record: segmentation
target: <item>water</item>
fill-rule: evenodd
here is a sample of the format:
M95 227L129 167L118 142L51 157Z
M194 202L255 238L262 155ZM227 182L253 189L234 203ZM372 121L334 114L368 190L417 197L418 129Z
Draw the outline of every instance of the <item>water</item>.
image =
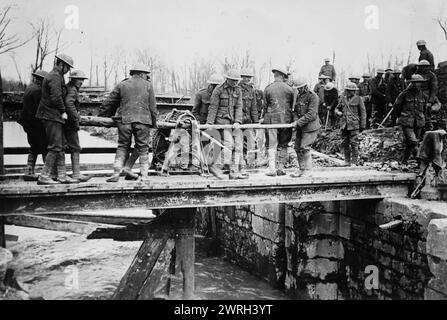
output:
M26 134L21 126L15 122L4 122L4 147L29 147ZM116 147L116 144L101 138L90 136L90 133L80 130L79 135L81 147ZM81 163L102 164L109 164L114 162L114 154L81 154ZM25 165L27 160L27 155L5 155L5 165ZM37 164L42 164L42 160L40 156L38 158ZM69 161L69 155L66 155L66 160Z
M131 262L141 245L141 241L129 242L116 242L112 240L87 240L85 236L75 234L11 226L6 226L6 233L19 236L19 242L8 242L6 247L14 253L13 263L11 267L15 269L18 280L23 284L32 296L40 296L46 299L109 299L112 295ZM217 257L209 258L198 252L195 265L196 281L196 293L197 299L286 299L285 295L281 292L272 288L262 280ZM171 295L171 299L177 299L181 297L181 281L175 281Z

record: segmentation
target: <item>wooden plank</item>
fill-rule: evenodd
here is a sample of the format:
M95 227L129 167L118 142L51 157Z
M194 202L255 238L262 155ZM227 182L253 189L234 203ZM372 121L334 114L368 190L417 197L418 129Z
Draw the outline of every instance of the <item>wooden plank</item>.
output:
M82 154L114 154L116 151L116 147L83 147L81 151ZM4 154L11 155L17 155L28 154L29 150L29 147L5 147L4 150Z
M41 214L37 213L36 215L51 218L61 219L68 220L93 223L107 225L114 225L116 226L132 224L138 224L147 223L154 219L152 218L132 217L131 215L127 216L126 215L118 216L97 215L91 214L81 214L76 212L72 213L70 212L66 212L61 214L57 213L58 214Z
M168 235L161 238L150 236L143 242L139 250L125 274L121 280L112 298L114 300L134 300L138 299L142 284L146 281L155 265L168 240Z
M171 272L172 266L175 262L175 253L173 252L175 247L175 241L172 239L168 239L165 246L158 259L154 267L147 278L144 282L138 294L138 300L167 299L169 295L170 291L171 279Z
M49 230L58 231L68 232L80 234L90 234L98 228L121 228L118 226L101 224L69 220L64 219L50 218L42 216L28 215L9 215L4 217L5 224Z

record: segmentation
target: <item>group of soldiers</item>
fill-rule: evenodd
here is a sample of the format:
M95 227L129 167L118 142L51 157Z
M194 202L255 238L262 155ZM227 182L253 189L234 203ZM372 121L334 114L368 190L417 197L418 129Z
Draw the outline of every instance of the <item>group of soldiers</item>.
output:
M445 115L438 112L439 121L432 121L432 113L436 107L447 101L439 101L437 75L444 75L444 65L440 64L435 75L433 56L426 47L425 40L416 42L420 52L419 63L406 66L403 70L379 69L373 79L365 73L362 83L359 76L350 76L343 92L339 93L335 85L336 71L327 58L319 73L319 81L312 91L304 78L295 79L285 68L277 67L272 69L274 81L262 91L255 88L252 82L254 75L251 70L228 70L224 76L213 74L208 81L208 86L196 93L192 113L200 124L223 125L232 129L219 129L222 149L218 156L208 160L209 171L219 179L223 179L222 169L229 169L229 179L245 179L249 176L244 168L255 165L254 153L266 157L268 166L267 176L283 176L288 159L288 146L293 141L298 163L297 170L291 173L291 177L302 177L312 169L311 147L317 138L320 128L333 128L338 125L343 139L342 148L347 166L357 164L359 160L359 133L365 129L382 125L400 125L403 129L405 149L402 161L404 165L415 152L424 131L432 130L434 126L445 128ZM79 114L79 89L87 78L81 70L73 70L69 75L69 83L65 84L64 77L73 67L73 59L64 53L55 56L54 69L48 73L40 70L33 73L33 82L26 90L24 96L24 107L19 122L27 133L30 149L25 180L37 180L38 184L77 183L87 181L91 178L80 173ZM114 172L107 182L118 182L121 174L132 180L140 178L132 170L133 163L139 158L142 179L148 178L150 139L150 128L157 128L158 113L149 69L143 65L136 65L130 69L130 76L116 86L101 106L98 116L114 118L118 128L118 144L114 164ZM239 130L242 124L280 125L276 128ZM38 154L44 158L45 165L39 177L33 172ZM70 152L73 174L69 177L66 172L65 151ZM130 154L132 139L134 143L134 152Z

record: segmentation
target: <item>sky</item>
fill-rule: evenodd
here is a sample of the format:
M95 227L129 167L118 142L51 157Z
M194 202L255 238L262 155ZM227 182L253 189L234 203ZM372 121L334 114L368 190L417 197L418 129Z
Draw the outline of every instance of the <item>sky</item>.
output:
M9 28L9 33L17 33L23 40L31 35L30 22L34 22L43 17L52 17L57 27L64 27L67 18L66 7L74 4L79 10L79 29L63 30L62 41L71 44L65 51L75 59L75 67L87 72L90 67L90 57L92 53L96 59L120 46L130 53L138 49L149 48L163 59L165 63L179 69L190 63L197 57L218 61L226 55L239 54L249 49L259 63L271 60L273 65L282 66L292 59L294 63L293 70L296 75L315 78L325 58L332 57L335 50L335 68L350 73L362 74L366 71L367 55L379 67L384 67L389 56L398 56L407 61L411 46L412 50L411 62L417 60L418 54L415 42L420 39L426 40L435 57L435 63L447 60L447 41L434 18L441 15L447 19L446 0L310 0L276 0L272 1L258 0L130 0L122 1L88 0L18 0L14 1L0 0L0 8L10 3L15 6L11 14L15 18ZM35 42L32 41L14 53L22 77L29 73L29 65L33 62ZM7 78L17 78L17 72L9 55L0 55L1 74ZM378 29L367 29L364 21L371 17L371 11L364 12L371 5L378 10ZM51 69L52 59L48 59L44 69Z

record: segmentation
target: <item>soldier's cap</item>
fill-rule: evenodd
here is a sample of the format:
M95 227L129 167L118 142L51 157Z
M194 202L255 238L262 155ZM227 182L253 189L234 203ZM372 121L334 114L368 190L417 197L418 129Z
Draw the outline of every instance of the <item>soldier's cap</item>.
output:
M297 88L301 88L307 86L308 84L306 80L307 79L302 78L298 78L300 79L294 80L292 82L292 87Z
M321 79L319 80L324 79L330 79L330 77L323 74L321 75L320 75L318 79Z
M423 82L428 81L425 78L418 74L415 74L411 76L410 82Z
M332 82L327 83L324 87L324 90L328 91L332 90L335 86L336 85Z
M49 72L47 72L43 70L38 70L32 73L32 75L36 77L42 78L42 79L46 77L48 73Z
M430 66L430 63L426 60L421 60L420 62L419 60L418 66Z
M134 71L146 73L151 73L150 69L146 66L143 64L139 63L134 65L130 69L129 71Z
M235 69L230 69L225 75L224 73L224 77L228 79L239 81L241 80L240 72Z
M362 75L362 78L371 78L371 76L370 75L365 73L365 74Z
M351 82L350 82L345 86L345 90L351 91L355 91L359 89L358 88L356 84Z
M271 71L274 72L276 71L281 73L285 76L289 75L288 74L288 72L284 69L280 67L275 67L274 69L273 67Z
M211 75L207 82L209 84L222 84L225 80L220 74L216 73Z
M324 61L325 62L329 62L332 61L328 58L325 58Z
M240 73L241 76L250 77L254 77L254 74L250 69L246 68L247 69L242 69Z
M360 80L360 77L356 75L352 75L347 79L355 79Z
M438 64L438 68L442 68L446 66L447 66L447 61L442 61L444 62L439 62Z
M74 62L73 58L66 54L62 53L60 54L55 55L55 56L57 59L62 61L70 67L73 68Z
M391 68L387 68L386 67L385 72L391 72L394 70Z
M418 40L416 44L418 45L416 46L423 46L424 45L425 46L426 45L426 41L424 40Z
M83 71L79 70L74 70L70 73L69 78L78 79L88 79Z
M385 72L385 70L383 69L378 69L376 73L379 74L384 74Z

